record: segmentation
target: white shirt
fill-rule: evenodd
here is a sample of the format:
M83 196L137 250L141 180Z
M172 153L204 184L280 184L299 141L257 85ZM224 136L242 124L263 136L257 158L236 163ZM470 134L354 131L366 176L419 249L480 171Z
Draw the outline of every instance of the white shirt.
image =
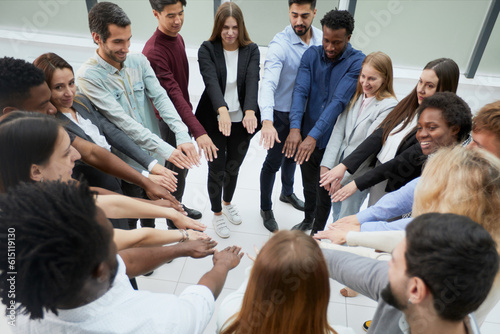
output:
M84 131L86 135L87 135L93 140L95 144L111 152L111 147L104 136L100 134L99 130L96 125L95 125L88 119L83 118L77 111L76 114L77 120L72 117L72 113L62 113Z
M377 158L381 163L385 163L388 161L392 160L395 156L400 144L403 140L415 127L417 123L417 114L413 119L406 127L401 130L402 124L396 127L392 130L382 148L378 154ZM396 132L400 130L400 132Z
M185 289L180 296L163 293L154 293L147 291L137 291L133 290L125 273L126 268L122 259L117 255L119 265L117 275L112 287L102 296L89 304L70 310L58 310L58 316L50 312L46 313L43 320L29 320L28 316L17 315L17 326L12 328L14 333L38 333L42 334L51 333L81 333L132 334L182 333L189 334L203 333L213 313L215 305L213 294L207 287L200 285L191 286Z
M229 115L232 122L241 122L243 118L243 114L239 100L238 93L237 85L238 59L239 49L232 51L228 51L224 49L224 54L226 65L226 70L227 74L226 81L226 86L224 94L224 99L228 106Z

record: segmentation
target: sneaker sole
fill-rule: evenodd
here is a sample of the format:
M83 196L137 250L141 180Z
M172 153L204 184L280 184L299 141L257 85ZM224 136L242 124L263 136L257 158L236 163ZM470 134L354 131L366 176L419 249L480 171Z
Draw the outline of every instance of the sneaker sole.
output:
M215 230L215 233L220 237L224 239L230 238L228 237L231 235L222 235L217 232L217 230Z
M239 225L243 222L241 220L239 221L233 221L228 214L226 214L223 210L222 213L226 218L228 221L234 225Z

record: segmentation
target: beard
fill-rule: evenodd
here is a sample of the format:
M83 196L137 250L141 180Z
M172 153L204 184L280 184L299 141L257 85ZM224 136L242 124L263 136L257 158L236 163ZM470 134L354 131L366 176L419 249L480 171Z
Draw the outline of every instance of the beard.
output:
M388 283L386 287L382 290L381 295L382 299L388 304L401 311L405 310L408 306L401 303L393 292L390 283Z
M311 27L312 26L307 27L303 25L299 25L301 26L293 26L293 29L294 31L297 36L302 36L306 34L309 30ZM302 27L305 29L301 32L299 32L295 29L298 27Z

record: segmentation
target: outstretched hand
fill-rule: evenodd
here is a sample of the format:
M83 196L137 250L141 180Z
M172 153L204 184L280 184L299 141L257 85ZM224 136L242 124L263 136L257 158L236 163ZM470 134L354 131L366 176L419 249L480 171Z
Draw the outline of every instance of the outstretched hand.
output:
M215 253L215 248L217 244L216 240L210 239L193 240L189 240L178 244L179 246L184 248L186 252L187 256L194 258L203 258L207 256Z
M331 195L332 202L339 202L343 201L353 195L358 189L354 180L349 183L341 188Z
M241 247L237 246L230 246L219 252L216 250L213 257L213 261L214 265L221 265L225 266L229 270L235 268L239 263L244 254L245 253L241 252Z

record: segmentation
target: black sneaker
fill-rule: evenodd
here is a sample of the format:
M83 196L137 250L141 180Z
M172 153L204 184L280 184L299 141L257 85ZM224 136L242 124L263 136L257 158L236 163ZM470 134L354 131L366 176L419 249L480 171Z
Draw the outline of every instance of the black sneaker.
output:
M267 230L268 229L270 232L274 232L278 230L278 225L274 217L273 212L272 210L265 211L261 210L260 211L261 216L263 219L263 223Z
M287 196L280 194L279 200L285 203L287 203L291 204L294 208L298 210L303 211L305 210L305 205L303 201L299 199L298 199L296 195L292 193L291 195Z
M192 219L198 219L202 218L202 213L194 209L187 208L186 206L182 204L182 206L184 210L187 214L188 217Z
M310 230L314 227L313 226L314 219L308 219L306 218L300 223L294 226L293 226L291 230L296 230L305 231Z

